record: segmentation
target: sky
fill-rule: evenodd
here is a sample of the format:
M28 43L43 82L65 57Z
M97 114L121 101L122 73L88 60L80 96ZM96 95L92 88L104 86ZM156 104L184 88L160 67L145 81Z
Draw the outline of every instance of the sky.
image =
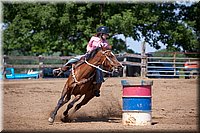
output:
M140 41L141 42L135 41L131 38L127 38L127 45L129 49L131 49L137 53L141 53L142 45L142 43L144 42ZM158 51L156 49L152 47L148 44L146 42L146 53ZM160 42L159 44L161 47L159 50L167 48L162 44Z
M129 37L127 38L126 39L126 44L127 42L126 46L127 45L130 50L131 48L134 52L138 53L141 53L142 45L142 41L137 42L139 41L134 41L133 38ZM146 42L146 52L145 50L146 53L158 51L156 49L152 47L148 44ZM125 38L123 34L119 35L118 34L118 38L120 38L125 41ZM158 44L162 47L159 49L159 50L167 48L161 43Z

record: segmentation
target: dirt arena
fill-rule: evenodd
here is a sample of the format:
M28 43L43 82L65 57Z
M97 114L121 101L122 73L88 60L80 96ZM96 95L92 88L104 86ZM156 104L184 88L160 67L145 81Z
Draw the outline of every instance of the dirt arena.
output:
M2 82L3 86L3 127L4 131L43 131L47 132L52 131L60 132L64 131L77 132L116 132L151 131L185 131L198 132L198 103L199 99L198 94L198 81L194 79L145 79L148 80L153 80L152 93L152 125L142 126L130 126L122 124L122 91L121 80L127 80L139 85L141 78L129 77L124 78L122 77L116 77L114 78L108 78L101 87L101 96L93 98L89 103L81 108L74 116L74 120L70 123L64 123L60 121L62 114L66 107L65 105L58 111L57 117L53 125L50 125L48 121L49 115L56 105L59 98L66 79L38 79L16 80L5 80Z

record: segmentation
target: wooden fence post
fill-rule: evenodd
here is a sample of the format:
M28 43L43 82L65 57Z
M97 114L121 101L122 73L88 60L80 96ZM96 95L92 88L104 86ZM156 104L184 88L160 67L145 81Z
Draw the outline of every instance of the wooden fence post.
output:
M126 77L126 73L127 67L128 66L124 65L123 72L123 77ZM125 63L127 60L126 55L123 60Z
M175 51L173 57L173 61L174 73L174 77L176 74L176 52Z
M4 77L5 79L6 75L6 71L7 61L7 56L5 54L3 57L3 63L2 61L3 65L2 67L3 71L2 69L2 74Z
M146 77L146 68L147 62L145 52L146 47L145 44L145 40L142 44L141 58L141 77L144 78Z
M43 65L43 59L44 59L42 55L40 55L38 56L39 62L39 78L42 78L43 76L43 71L42 73Z

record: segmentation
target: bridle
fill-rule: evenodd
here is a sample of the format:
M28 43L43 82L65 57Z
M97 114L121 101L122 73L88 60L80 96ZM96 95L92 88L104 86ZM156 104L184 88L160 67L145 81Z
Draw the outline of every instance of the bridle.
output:
M98 69L103 72L105 73L112 74L113 74L113 71L108 71L101 68L100 69L100 65L98 66L94 65L90 63L85 59L85 61L84 62L90 66L91 66ZM110 50L105 50L107 51L102 51L102 54L105 55L106 58L104 60L101 65L103 65L107 59L112 65L113 63L113 61L105 54L109 51L110 52ZM114 54L111 52L111 53L113 56Z
M75 82L75 83L80 84L84 83L91 80L94 76L94 74L90 77L87 79L81 80L83 81L78 81L76 78L74 71L73 64L72 67L72 76ZM112 74L113 74L115 70L113 69L112 71L108 71L101 68L100 69L100 65L98 66L95 65L90 63L85 59L84 62L88 65L95 68L100 70L101 71L105 73ZM102 63L101 65L103 65L107 59L111 64L113 64L113 62L106 54L107 52L111 52L112 55L115 55L110 51L112 50L104 50L106 51L101 51L104 56L106 57Z

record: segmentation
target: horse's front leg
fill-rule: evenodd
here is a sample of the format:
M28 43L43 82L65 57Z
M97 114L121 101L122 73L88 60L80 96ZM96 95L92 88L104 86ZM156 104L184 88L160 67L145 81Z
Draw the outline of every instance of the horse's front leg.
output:
M68 104L67 109L64 111L63 116L64 114L64 118L60 119L64 122L68 122L69 121L68 116L68 112L73 106L81 97L83 95L78 94L80 95L76 95L73 101Z
M68 91L67 92L67 87L65 86L62 92L61 97L58 101L57 105L54 110L51 114L48 120L51 124L54 122L56 114L57 114L57 112L59 109L61 107L70 100L70 95ZM66 96L66 98L64 97ZM65 98L65 101L64 99Z

